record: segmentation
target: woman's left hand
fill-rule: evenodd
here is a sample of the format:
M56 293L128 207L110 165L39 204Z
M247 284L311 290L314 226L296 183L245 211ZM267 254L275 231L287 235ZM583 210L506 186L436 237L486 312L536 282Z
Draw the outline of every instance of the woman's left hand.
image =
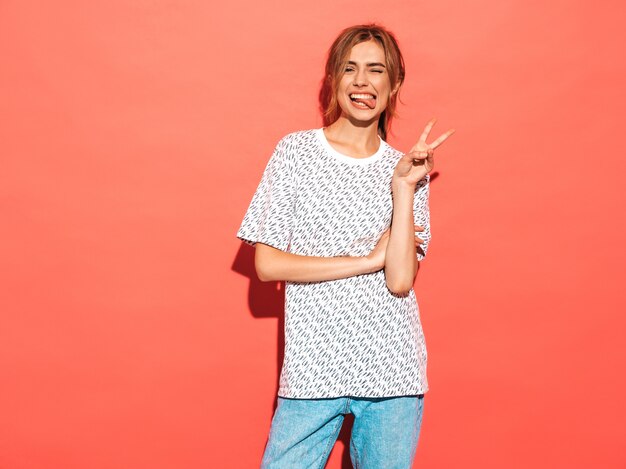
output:
M394 173L392 182L402 182L414 186L434 168L434 149L440 145L451 135L456 131L453 128L447 131L430 144L425 143L427 138L437 119L433 118L427 124L416 145L398 161Z

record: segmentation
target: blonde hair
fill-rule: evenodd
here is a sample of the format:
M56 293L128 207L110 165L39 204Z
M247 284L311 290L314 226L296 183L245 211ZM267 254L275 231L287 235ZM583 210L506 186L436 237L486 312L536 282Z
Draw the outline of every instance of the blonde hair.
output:
M328 56L325 68L325 74L319 94L319 103L325 127L333 123L342 115L337 99L337 93L340 80L344 73L351 49L357 44L371 40L375 40L384 50L387 68L391 89L397 91L391 93L388 104L378 120L378 132L382 139L386 139L391 125L392 118L396 116L396 107L398 92L405 78L405 68L404 61L395 36L381 26L374 24L354 26L344 29L335 40L328 52Z

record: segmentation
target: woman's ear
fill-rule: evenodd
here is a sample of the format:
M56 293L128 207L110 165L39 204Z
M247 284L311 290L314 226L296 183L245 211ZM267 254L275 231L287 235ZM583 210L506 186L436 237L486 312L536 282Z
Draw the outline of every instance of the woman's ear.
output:
M393 90L391 92L391 96L393 96L397 94L400 88L401 84L402 83L397 83Z

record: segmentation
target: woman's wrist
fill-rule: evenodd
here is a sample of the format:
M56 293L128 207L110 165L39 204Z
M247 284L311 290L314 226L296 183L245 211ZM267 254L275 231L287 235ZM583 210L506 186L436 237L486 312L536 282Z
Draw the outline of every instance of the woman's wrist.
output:
M362 257L362 263L364 271L363 273L373 273L378 271L384 268L384 255L382 256L374 251L368 255Z
M395 195L403 195L410 194L412 197L415 191L416 184L413 184L401 179L395 179L395 177L392 181L392 193L395 197Z

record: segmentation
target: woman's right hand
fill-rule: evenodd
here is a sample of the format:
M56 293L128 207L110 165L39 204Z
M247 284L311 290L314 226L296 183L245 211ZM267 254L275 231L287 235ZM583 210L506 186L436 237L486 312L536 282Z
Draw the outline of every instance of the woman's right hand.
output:
M389 241L390 232L391 228L388 228L383 234L373 249L367 257L372 266L372 272L378 271L384 268L385 264L385 257L387 245ZM415 238L415 245L416 247L423 243L424 241L416 235ZM414 225L415 232L419 232L424 231L424 228L418 225Z
M373 249L370 254L366 256L371 265L370 272L376 272L384 268L385 260L385 256L387 245L389 240L390 232L390 228L388 228L382 235Z

